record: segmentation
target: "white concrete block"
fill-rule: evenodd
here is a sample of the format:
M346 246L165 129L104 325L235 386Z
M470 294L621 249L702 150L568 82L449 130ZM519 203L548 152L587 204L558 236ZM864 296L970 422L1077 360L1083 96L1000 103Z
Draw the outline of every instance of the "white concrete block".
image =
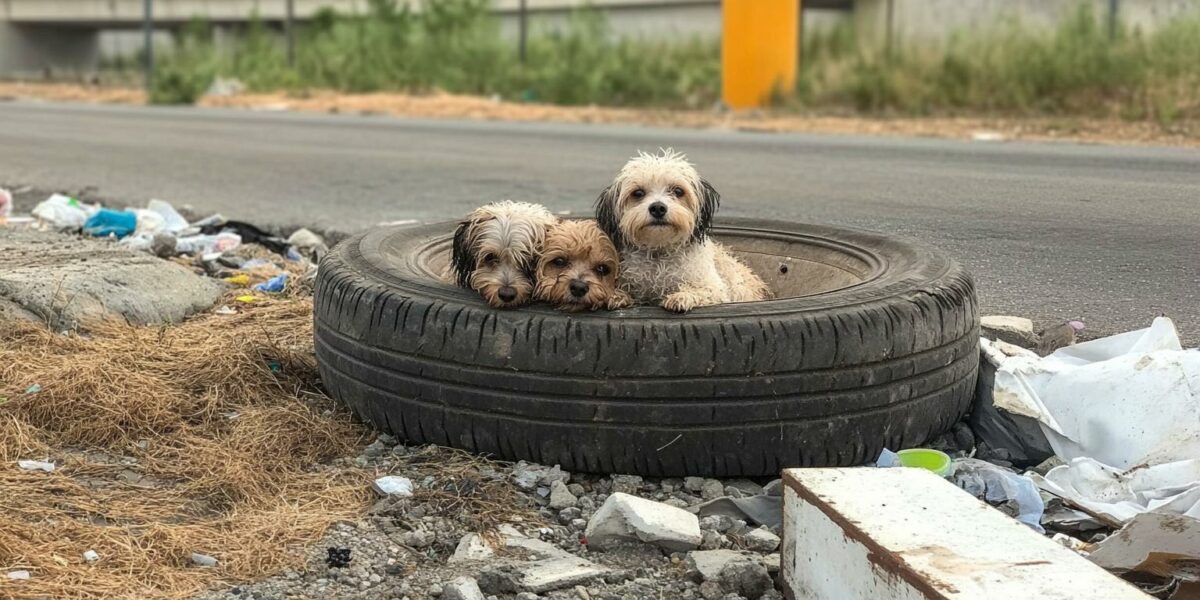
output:
M697 516L683 509L623 493L613 493L593 515L585 531L589 546L602 549L623 541L638 541L655 544L672 551L685 551L694 549L700 545L701 533Z
M852 468L848 469L790 469L785 471L784 534L782 557L784 593L794 600L917 600L940 599L969 600L1067 599L1146 600L1148 596L1080 556L1043 537L930 472L917 469Z

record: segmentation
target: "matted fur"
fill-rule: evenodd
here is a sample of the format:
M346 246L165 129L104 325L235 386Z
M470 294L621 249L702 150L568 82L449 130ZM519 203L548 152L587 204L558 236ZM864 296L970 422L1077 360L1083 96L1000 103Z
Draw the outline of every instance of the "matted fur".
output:
M675 312L685 312L699 306L769 299L771 294L765 283L726 249L708 236L713 216L719 206L720 197L716 190L702 178L685 156L667 148L656 154L640 153L625 164L612 183L597 199L596 212L599 224L618 246L622 258L620 286L637 302L653 302Z
M561 221L548 228L542 253L538 260L536 272L537 282L534 294L535 298L552 304L560 309L569 311L594 310L601 308L612 310L630 305L629 295L617 287L620 265L620 256L614 244L593 220ZM572 283L576 290L587 290L580 295L572 294Z
M546 229L558 220L544 207L536 204L506 200L480 207L471 212L457 229L454 238L451 274L453 281L462 287L476 290L492 307L509 308L522 305L531 299L535 282L534 271L535 261L544 241Z

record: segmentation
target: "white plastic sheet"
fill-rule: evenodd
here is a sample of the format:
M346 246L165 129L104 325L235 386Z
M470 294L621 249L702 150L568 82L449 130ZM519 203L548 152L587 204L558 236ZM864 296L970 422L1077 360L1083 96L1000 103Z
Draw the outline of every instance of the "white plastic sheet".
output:
M1008 356L984 346L989 358L998 361L994 392L996 407L1037 420L1056 454L1068 462L1038 479L1041 488L1122 523L1141 512L1153 511L1174 514L1200 515L1200 351L1183 349L1172 321L1160 317L1148 328L1063 348L1042 359L1031 353Z

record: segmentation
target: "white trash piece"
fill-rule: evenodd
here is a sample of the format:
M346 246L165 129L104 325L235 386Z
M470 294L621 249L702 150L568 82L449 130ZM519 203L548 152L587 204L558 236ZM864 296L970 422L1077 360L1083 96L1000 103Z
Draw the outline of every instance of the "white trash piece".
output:
M81 554L84 560L89 563L98 561L100 557L96 551L90 549Z
M10 192L4 188L0 188L0 223L5 222L12 214L13 199Z
M192 256L214 254L218 255L241 245L241 236L233 233L224 232L216 235L198 235L178 238L176 245L176 251L181 254L187 254Z
M49 473L54 472L56 466L55 463L47 461L23 460L17 460L19 468L29 471L43 471Z
M59 194L54 195L38 204L32 211L32 215L40 221L53 229L66 231L80 229L91 215L98 211L98 207L81 203L73 198Z
M159 215L163 221L163 231L174 234L177 234L189 227L187 220L178 213L170 203L161 200L151 199L147 205L147 210L152 211Z
M15 570L7 572L7 578L14 580L26 580L30 579L31 575L28 570Z
M978 498L982 498L991 503L1015 501L1019 511L1016 519L1040 533L1045 533L1040 522L1045 509L1045 505L1033 480L981 460L966 458L953 460L953 480L960 488Z
M1065 347L1042 359L1026 353L1010 357L984 349L997 365L993 403L1002 410L1036 419L1055 453L1068 463L1050 470L1044 478L1033 477L1039 487L1119 524L1142 512L1200 515L1200 349L1184 350L1171 320L1160 316L1148 328Z
M392 496L409 497L413 495L414 487L413 482L409 479L405 477L393 476L385 476L375 480L372 487L379 494L383 496Z

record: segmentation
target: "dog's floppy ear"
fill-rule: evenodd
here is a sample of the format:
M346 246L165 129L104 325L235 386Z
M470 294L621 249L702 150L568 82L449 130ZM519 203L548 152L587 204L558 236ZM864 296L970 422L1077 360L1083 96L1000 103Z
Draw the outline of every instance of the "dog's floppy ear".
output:
M700 184L700 202L699 213L693 233L692 238L697 241L701 241L706 238L712 225L713 218L719 207L720 199L720 195L717 191L710 183L705 180L701 179Z
M620 185L613 183L604 189L597 199L595 207L595 217L600 228L612 241L618 250L623 246L619 222L616 211Z
M465 288L469 288L470 277L476 266L476 261L469 234L473 221L462 221L454 233L452 256L452 265L458 285Z

